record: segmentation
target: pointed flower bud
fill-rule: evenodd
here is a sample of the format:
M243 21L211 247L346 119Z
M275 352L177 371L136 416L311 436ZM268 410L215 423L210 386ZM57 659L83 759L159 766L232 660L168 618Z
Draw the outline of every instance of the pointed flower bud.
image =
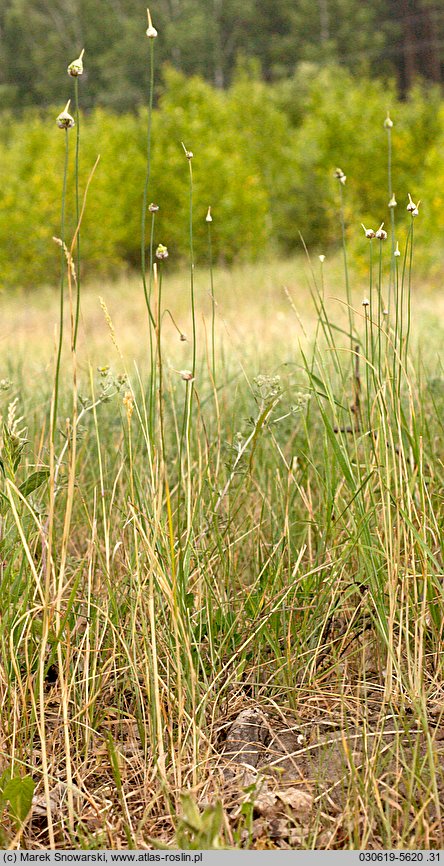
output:
M416 205L413 201L411 197L410 193L408 194L409 202L407 206L407 211L411 213L412 217L416 217L419 213L419 210L420 200Z
M84 70L83 67L83 61L84 49L82 49L80 56L69 65L67 69L68 74L72 77L76 78L82 75Z
M387 112L387 114L386 118L384 122L384 128L389 129L391 129L393 126L393 122L390 117L389 112Z
M206 221L207 223L211 223L213 220L211 213L211 206L209 206L208 209L206 217Z
M399 249L399 242L396 243L396 248L393 254L394 254L394 256L398 257L402 254L401 253Z
M162 260L163 260L167 259L169 254L166 246L162 244L159 244L156 249L156 250L155 254L157 259Z
M326 255L323 254L319 255L319 260L322 264L324 262L326 257L324 256Z
M156 29L154 27L152 23L150 12L151 11L147 8L148 27L146 31L146 36L151 39L153 39L157 37L158 33Z
M376 234L374 230L372 229L367 229L364 224L360 223L364 231L365 235L366 238L371 239L375 238Z
M181 142L186 158L189 160L193 159L194 155L192 151L189 150L188 151L183 142Z
M393 208L397 206L397 203L394 192L388 204L389 209L390 208Z
M65 108L58 116L56 120L57 125L61 129L69 129L74 127L75 123L74 118L69 114L70 100L68 100Z
M382 241L387 239L387 232L383 229L384 223L383 221L380 226L378 230L376 231L375 236L378 239Z

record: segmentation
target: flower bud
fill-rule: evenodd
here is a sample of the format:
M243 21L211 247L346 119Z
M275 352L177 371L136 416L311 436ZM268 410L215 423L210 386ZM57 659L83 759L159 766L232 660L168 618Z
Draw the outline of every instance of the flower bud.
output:
M213 221L211 213L211 206L209 206L208 209L206 217L206 221L207 223L211 223Z
M162 260L164 260L168 258L168 250L166 246L162 244L159 244L156 249L156 250L155 254L157 259Z
M387 239L387 232L383 229L384 223L383 221L380 226L378 230L376 231L375 236L378 239L382 241Z
M183 370L179 371L179 374L184 381L193 381L194 378L192 372L188 370Z
M390 208L393 208L397 206L397 203L394 192L388 204L389 209Z
M420 200L416 205L413 201L411 197L410 193L408 194L409 202L406 209L409 212L414 216L418 216L419 212L419 210Z
M146 31L146 36L151 39L152 39L156 38L158 34L152 23L151 17L149 8L147 11L148 27Z
M394 254L394 256L398 257L402 254L401 253L399 249L399 242L396 243L396 248L393 254Z
M187 150L184 143L182 142L181 141L186 158L189 160L193 159L194 155L192 151Z
M326 257L324 257L326 256L322 254L320 255L319 256L319 260L322 264L324 262Z
M71 99L68 101L65 108L58 116L56 120L57 125L61 129L69 129L74 127L75 123L74 118L70 115L68 111L70 104Z
M150 203L148 210L150 213L154 213L159 211L159 206L154 203Z
M336 168L334 173L334 177L340 181L340 183L344 185L346 181L346 176L343 171L339 168Z
M393 126L393 122L390 117L389 112L387 112L387 114L386 118L384 122L384 128L389 129L391 129Z
M367 307L370 305L370 301L366 298L364 298L364 300L362 302L362 306L366 308Z
M364 231L365 235L365 237L369 239L373 239L376 235L375 231L372 229L367 229L361 222L361 225Z
M84 70L83 69L83 61L84 49L82 49L80 56L69 65L67 69L68 74L72 77L76 78L82 75Z

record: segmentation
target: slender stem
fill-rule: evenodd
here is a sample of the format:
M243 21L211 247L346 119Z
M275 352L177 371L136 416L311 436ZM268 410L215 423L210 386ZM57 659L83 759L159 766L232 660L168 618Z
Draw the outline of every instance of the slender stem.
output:
M213 263L211 222L208 220L208 240L209 256L210 278L210 283L212 307L212 325L211 329L212 339L212 372L213 384L216 388L216 374L215 351L215 305L214 286Z
M190 182L189 189L189 236L190 258L190 291L192 322L192 373L194 379L196 368L196 329L195 306L194 283L194 255L193 232L193 184L192 159L188 157Z
M54 442L57 422L57 417L59 390L59 384L64 323L64 293L65 271L66 266L65 257L65 221L66 199L67 182L69 151L69 132L67 128L65 131L65 152L63 178L62 193L61 218L61 263L60 286L60 303L59 326L59 337L56 362L54 389L53 419L52 430L52 439Z
M76 347L79 323L80 309L80 293L81 287L80 283L81 279L80 270L81 253L80 248L80 229L79 225L80 215L79 174L80 133L80 119L79 108L78 85L78 77L74 77L75 106L76 124L76 139L75 162L75 197L77 238L76 243L76 296L75 319L73 338L73 342L74 350Z
M389 315L391 311L391 301L392 289L394 285L396 264L394 259L395 243L395 220L394 207L390 205L390 220L391 230L390 234L391 240L391 256L390 277L387 304ZM388 188L389 200L390 202L393 196L392 175L392 139L390 125L387 129L388 155Z
M152 326L156 329L156 323L151 310L149 294L146 279L146 217L148 197L148 190L150 181L151 169L151 141L152 119L154 80L154 40L149 38L150 60L149 95L148 116L147 139L146 171L143 195L141 222L141 268L142 278L145 300L150 321ZM150 270L150 288L151 286L151 268Z
M350 339L352 349L353 347L353 318L352 311L351 294L348 265L346 240L343 189L342 183L339 184L340 190L340 215L342 238L342 242L344 266L346 289L347 306L348 310Z
M405 341L405 369L407 369L409 342L411 323L411 296L413 253L414 232L413 227L414 218L413 215L411 219L410 236L409 267L408 278L407 316L407 323Z

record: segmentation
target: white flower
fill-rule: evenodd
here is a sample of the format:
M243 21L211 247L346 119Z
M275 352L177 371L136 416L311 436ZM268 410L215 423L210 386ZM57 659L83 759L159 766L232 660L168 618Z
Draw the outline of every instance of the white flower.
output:
M69 129L74 127L75 123L74 118L70 115L68 110L70 106L70 100L68 100L65 108L58 116L56 120L57 125L61 129Z
M384 128L389 129L391 129L393 126L393 122L390 117L389 112L387 112L387 114L386 118L384 122Z
M394 256L398 257L401 256L401 253L399 249L399 242L396 243L396 248L394 252Z
M389 209L390 208L393 208L397 206L397 203L394 192L388 204Z
M383 229L384 223L383 221L378 229L375 234L375 237L380 240L386 240L387 238L387 232Z
M211 207L209 205L206 217L206 222L208 223L212 222Z
M193 381L194 379L192 372L188 370L185 369L180 371L179 370L179 374L184 381Z
M322 254L320 255L319 256L319 260L322 264L324 262L326 257L324 257L326 256Z
M84 49L82 49L80 56L75 60L68 65L67 71L70 76L76 78L83 74L83 61Z
M409 202L406 209L409 212L414 216L418 216L419 212L419 210L420 200L416 205L413 201L411 197L410 193L408 193Z
M146 36L151 39L156 38L158 34L157 30L153 26L149 9L147 9L148 28L147 28L146 32Z
M365 237L369 239L373 239L376 235L375 231L372 229L367 229L364 224L360 223L364 231L365 235Z

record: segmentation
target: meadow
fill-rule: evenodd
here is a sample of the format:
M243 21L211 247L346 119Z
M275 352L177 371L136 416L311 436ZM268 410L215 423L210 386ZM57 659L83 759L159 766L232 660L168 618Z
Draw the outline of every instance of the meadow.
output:
M443 652L443 440L444 378L441 359L443 300L434 287L438 269L415 271L423 206L400 188L393 207L391 169L392 126L379 119L385 138L385 204L372 217L347 205L348 178L331 164L338 248L269 256L253 264L211 265L218 232L216 211L194 249L193 153L178 144L186 183L184 212L188 265L180 267L166 254L167 230L158 236L151 202L150 125L141 224L141 275L79 279L89 201L94 202L94 175L78 189L78 162L61 174L60 288L3 295L1 410L2 415L0 625L0 772L1 842L4 847L109 848L443 848L444 737ZM75 148L76 130L65 116L61 139ZM351 220L356 239L350 254L348 228Z

